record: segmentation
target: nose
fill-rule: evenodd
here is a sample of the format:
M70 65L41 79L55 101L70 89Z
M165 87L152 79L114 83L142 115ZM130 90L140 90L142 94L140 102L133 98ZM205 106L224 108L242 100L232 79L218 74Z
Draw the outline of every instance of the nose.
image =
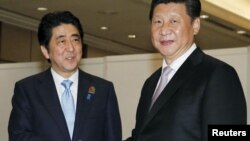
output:
M169 25L166 23L165 23L161 26L160 31L160 35L164 36L170 34L171 33L171 29Z
M74 49L74 43L71 41L69 41L69 42L66 49L68 51L73 51Z

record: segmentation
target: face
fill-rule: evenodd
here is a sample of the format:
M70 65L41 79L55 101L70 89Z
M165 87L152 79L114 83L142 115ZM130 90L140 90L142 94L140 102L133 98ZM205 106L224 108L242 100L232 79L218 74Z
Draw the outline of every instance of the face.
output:
M67 78L73 74L78 68L78 65L81 59L82 53L82 43L79 32L78 31L76 27L71 24L62 24L52 29L52 36L49 43L49 50L48 50L43 46L41 46L41 48L42 52L46 59L50 59L52 68L59 74L64 77Z
M186 9L185 4L167 3L169 4L160 4L156 6L154 10L153 15L151 26L151 34L152 42L154 46L163 56L168 64L170 64L179 57L183 54L190 48L193 43L194 37L198 32L200 27L200 20L201 19L197 18L192 22L191 18L187 13Z

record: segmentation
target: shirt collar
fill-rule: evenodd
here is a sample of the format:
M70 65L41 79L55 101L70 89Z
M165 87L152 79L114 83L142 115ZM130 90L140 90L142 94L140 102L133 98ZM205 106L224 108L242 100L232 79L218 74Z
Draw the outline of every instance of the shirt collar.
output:
M54 70L52 69L54 68L51 68L51 72L53 77L56 84L59 84L64 80L66 79L60 75ZM74 73L68 78L67 79L72 81L73 83L74 81L73 85L76 84L77 84L78 80L79 72L78 68L75 73Z
M162 72L164 68L168 66L170 66L173 70L174 71L176 72L185 61L192 53L197 47L195 43L193 43L191 47L181 56L175 60L169 65L166 63L165 59L163 59L162 68Z

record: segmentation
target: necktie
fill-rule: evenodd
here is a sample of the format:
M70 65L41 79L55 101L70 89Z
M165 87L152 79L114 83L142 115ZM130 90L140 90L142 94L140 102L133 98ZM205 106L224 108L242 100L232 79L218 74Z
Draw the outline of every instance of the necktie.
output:
M65 89L61 98L61 101L62 109L67 123L68 129L72 140L73 131L74 127L75 115L75 111L74 100L71 92L70 87L71 86L73 82L69 80L64 80L61 84L63 85Z
M161 76L159 84L156 90L155 91L154 95L153 95L151 103L150 108L151 109L157 98L158 98L162 91L164 89L168 82L168 76L172 70L172 68L168 66L164 68Z

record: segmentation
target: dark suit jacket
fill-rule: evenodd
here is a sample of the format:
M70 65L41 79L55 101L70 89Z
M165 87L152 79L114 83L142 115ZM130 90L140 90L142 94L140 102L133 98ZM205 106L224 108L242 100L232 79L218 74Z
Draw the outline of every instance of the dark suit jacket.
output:
M16 83L14 91L14 95L12 100L13 108L10 117L8 131L9 129L9 141L70 141L70 137L57 93L56 89L50 69L49 69L44 72L24 79ZM72 141L121 141L121 124L118 105L113 85L111 82L105 80L86 73L80 70L79 73L78 92L77 101L76 116L73 137ZM88 92L91 86L95 87L95 93L91 95L90 99L87 98Z
M146 80L142 90L140 99L137 110L135 130L133 130L132 135L127 141L207 141L207 128L209 124L246 124L246 104L241 84L236 72L232 67L225 63L209 56L204 54L198 47L187 59L172 78L159 97L150 111L148 111L154 91L161 73L161 68L154 73Z

